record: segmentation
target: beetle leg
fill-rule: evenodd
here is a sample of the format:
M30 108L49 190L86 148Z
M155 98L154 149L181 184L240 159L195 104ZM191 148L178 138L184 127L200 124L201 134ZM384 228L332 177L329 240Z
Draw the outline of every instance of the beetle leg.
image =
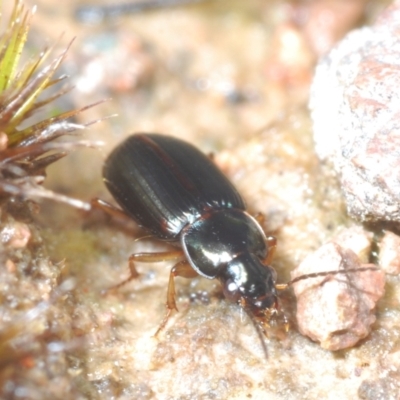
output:
M157 331L154 336L157 336L160 331L164 328L168 320L171 313L174 309L178 311L176 304L175 297L175 288L174 279L178 276L186 278L193 278L198 275L196 271L192 268L188 261L182 260L176 264L171 270L169 280L166 306L167 310L166 314Z
M110 216L114 217L131 220L131 219L125 212L118 208L113 205L112 204L98 198L93 198L90 203L92 208L96 208L101 210Z
M129 265L130 273L129 277L118 284L114 286L107 290L107 292L116 290L132 280L138 278L139 274L135 266L135 262L159 262L164 261L175 260L183 256L183 251L179 250L174 251L161 252L147 253L138 253L132 254L129 258Z
M268 251L267 257L264 259L264 263L268 265L270 264L274 256L277 244L277 239L273 236L266 236L265 240L267 245ZM265 221L265 217L263 213L259 212L252 217L262 226Z
M174 309L178 311L175 300L175 291L174 278L178 276L186 278L193 278L198 275L196 271L192 268L188 261L182 260L175 265L171 270L170 275L168 287L167 297L167 301L166 305L168 309L172 310Z
M263 225L265 221L265 217L263 213L259 212L258 212L253 216L256 221L261 225Z
M267 256L264 260L265 264L269 265L271 262L274 256L277 244L277 239L273 236L268 236L266 239L267 246L268 248L268 252Z
M268 251L267 257L264 259L264 263L268 265L270 264L274 256L276 247L277 245L277 239L273 236L266 236L265 240L267 245ZM265 222L265 217L263 213L259 212L253 216L256 221L261 225Z

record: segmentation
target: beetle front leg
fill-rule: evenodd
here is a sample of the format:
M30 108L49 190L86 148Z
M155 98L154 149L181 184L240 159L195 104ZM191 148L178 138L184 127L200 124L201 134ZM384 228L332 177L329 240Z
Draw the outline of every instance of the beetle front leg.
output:
M268 251L267 256L263 261L266 265L270 264L274 256L277 245L277 241L276 237L272 236L266 236L265 239ZM263 213L258 213L253 216L253 217L260 225L261 227L265 221L265 217Z
M267 237L266 238L266 243L268 248L268 252L267 256L264 260L264 264L269 265L271 262L274 256L277 245L277 239L273 236L269 236Z
M262 213L261 212L257 212L257 213L253 215L253 218L257 221L260 226L262 226L264 224L265 220L265 215Z
M171 313L174 309L178 311L176 304L175 297L175 288L174 279L178 276L186 278L193 278L198 275L196 271L192 268L188 261L182 260L175 265L171 270L169 280L167 296L167 300L166 304L167 310L166 314L157 331L154 336L157 336L160 331L164 328L168 320Z

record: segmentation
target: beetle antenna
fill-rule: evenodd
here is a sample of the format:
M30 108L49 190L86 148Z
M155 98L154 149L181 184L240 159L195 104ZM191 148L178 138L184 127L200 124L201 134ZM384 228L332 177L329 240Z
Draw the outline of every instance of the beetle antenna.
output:
M379 268L377 267L362 267L358 268L353 268L349 269L337 270L327 271L314 273L306 274L299 276L286 283L282 284L277 284L275 285L276 289L281 290L283 290L297 282L303 280L311 278L321 277L331 275L344 274L356 272L373 271L379 270Z

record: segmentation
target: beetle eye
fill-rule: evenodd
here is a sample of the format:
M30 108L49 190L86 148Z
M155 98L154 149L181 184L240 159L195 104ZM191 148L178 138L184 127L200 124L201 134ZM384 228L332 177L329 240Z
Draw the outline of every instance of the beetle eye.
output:
M229 279L223 284L223 291L224 295L228 300L232 302L236 302L240 299L241 295L239 288L233 280Z

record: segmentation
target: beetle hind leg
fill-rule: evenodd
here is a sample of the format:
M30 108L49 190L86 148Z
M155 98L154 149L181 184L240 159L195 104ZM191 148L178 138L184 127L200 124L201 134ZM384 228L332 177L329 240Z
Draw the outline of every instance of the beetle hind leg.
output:
M192 268L188 261L183 260L174 265L174 266L171 270L169 279L166 305L167 311L165 316L156 332L154 336L157 336L160 331L164 329L173 310L178 311L175 298L176 297L175 290L175 285L174 281L177 276L188 278L193 278L198 275L196 271Z
M112 217L131 220L131 218L122 210L116 207L110 203L106 201L102 200L98 198L95 198L90 201L91 207L93 209L97 209L102 211L108 215Z

